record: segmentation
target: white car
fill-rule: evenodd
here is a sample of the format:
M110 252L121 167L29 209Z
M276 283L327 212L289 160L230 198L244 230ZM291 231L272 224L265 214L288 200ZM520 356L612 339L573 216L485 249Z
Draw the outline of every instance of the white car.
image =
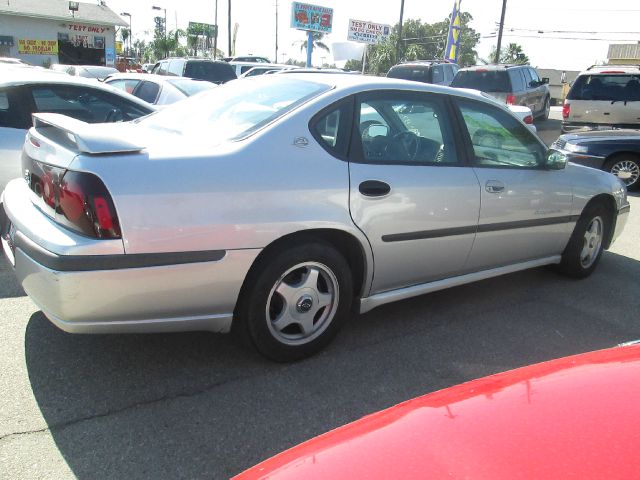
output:
M151 104L158 106L168 105L193 95L217 87L214 83L202 80L196 80L184 77L163 76L151 74L127 73L120 73L111 75L105 79L104 83L133 95Z
M1 242L23 288L54 324L69 332L98 333L206 330L237 333L270 359L291 361L315 353L329 342L352 313L352 305L361 313L393 301L541 265L553 265L569 276L581 278L593 273L603 253L623 230L630 208L623 183L610 173L568 163L564 154L550 149L504 106L475 94L429 84L360 75L305 73L239 79L175 104L130 124L92 125L60 115L37 113L22 154L23 175L7 184L0 200L6 213Z
M32 114L41 112L60 113L89 123L115 122L132 120L153 112L155 108L147 103L118 89L94 81L34 68L20 68L8 67L2 69L0 80L0 167L6 174L1 178L9 178L21 175L20 166L20 157L27 130L32 126Z

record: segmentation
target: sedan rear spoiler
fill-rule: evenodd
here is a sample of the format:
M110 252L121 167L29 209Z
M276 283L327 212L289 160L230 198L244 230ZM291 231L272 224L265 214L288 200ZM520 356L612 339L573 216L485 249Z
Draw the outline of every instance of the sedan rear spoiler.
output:
M117 123L101 124L90 124L64 115L51 113L34 113L33 118L33 124L36 131L46 136L52 129L59 138L61 133L65 135L65 140L73 145L74 149L80 153L91 154L130 153L138 152L144 149L144 145L121 138L122 128L118 129L118 134L113 131L115 125L117 129Z

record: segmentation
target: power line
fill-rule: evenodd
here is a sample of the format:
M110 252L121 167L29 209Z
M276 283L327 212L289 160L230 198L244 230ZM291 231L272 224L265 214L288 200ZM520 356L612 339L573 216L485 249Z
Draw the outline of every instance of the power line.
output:
M505 33L504 36L523 38L551 39L575 40L594 41L602 41L625 42L637 42L638 39L602 38L589 38L581 37L559 36L546 36L546 35L542 37L538 35L524 35ZM496 38L496 33L489 35L481 37L482 38Z
M629 31L625 32L619 31L591 31L569 30L556 30L540 28L536 29L519 28L515 27L509 27L505 26L505 29L512 32L515 31L524 31L542 33L563 33L588 34L628 34L633 35L635 34L640 35L640 31ZM498 24L496 21L496 25Z

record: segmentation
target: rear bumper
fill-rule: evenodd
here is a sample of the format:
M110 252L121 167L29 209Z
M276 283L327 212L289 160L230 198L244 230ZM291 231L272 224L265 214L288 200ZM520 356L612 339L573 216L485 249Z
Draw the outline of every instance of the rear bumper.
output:
M5 216L5 225L12 225L10 235L8 228L3 229L3 250L13 265L19 282L34 302L53 323L63 330L74 333L139 333L202 330L221 332L229 331L236 302L245 276L260 250L256 249L198 252L175 252L147 255L135 255L111 253L96 254L100 245L90 246L86 244L100 240L82 239L85 244L74 246L69 232L49 220L31 204L26 205L21 201L19 188L8 189L3 193L0 217ZM50 236L46 247L37 240L43 231L51 228L59 230L53 238L61 241L62 245L54 245ZM114 246L107 246L107 250L114 250Z
M601 130L624 129L636 129L640 128L640 123L634 124L609 124L601 123L603 124L588 122L572 122L563 120L561 126L561 133L569 133L583 131Z

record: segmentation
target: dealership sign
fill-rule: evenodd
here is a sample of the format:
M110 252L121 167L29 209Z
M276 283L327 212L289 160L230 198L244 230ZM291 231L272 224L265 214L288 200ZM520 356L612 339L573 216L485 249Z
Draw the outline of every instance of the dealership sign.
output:
M53 55L58 54L58 40L42 40L20 39L18 41L18 53L23 54Z
M297 2L292 2L292 9L291 27L296 29L315 32L327 33L331 33L333 16L333 9L331 8Z
M376 44L387 39L391 32L391 26L386 24L380 24L371 22L349 19L348 40L358 42L372 44Z

